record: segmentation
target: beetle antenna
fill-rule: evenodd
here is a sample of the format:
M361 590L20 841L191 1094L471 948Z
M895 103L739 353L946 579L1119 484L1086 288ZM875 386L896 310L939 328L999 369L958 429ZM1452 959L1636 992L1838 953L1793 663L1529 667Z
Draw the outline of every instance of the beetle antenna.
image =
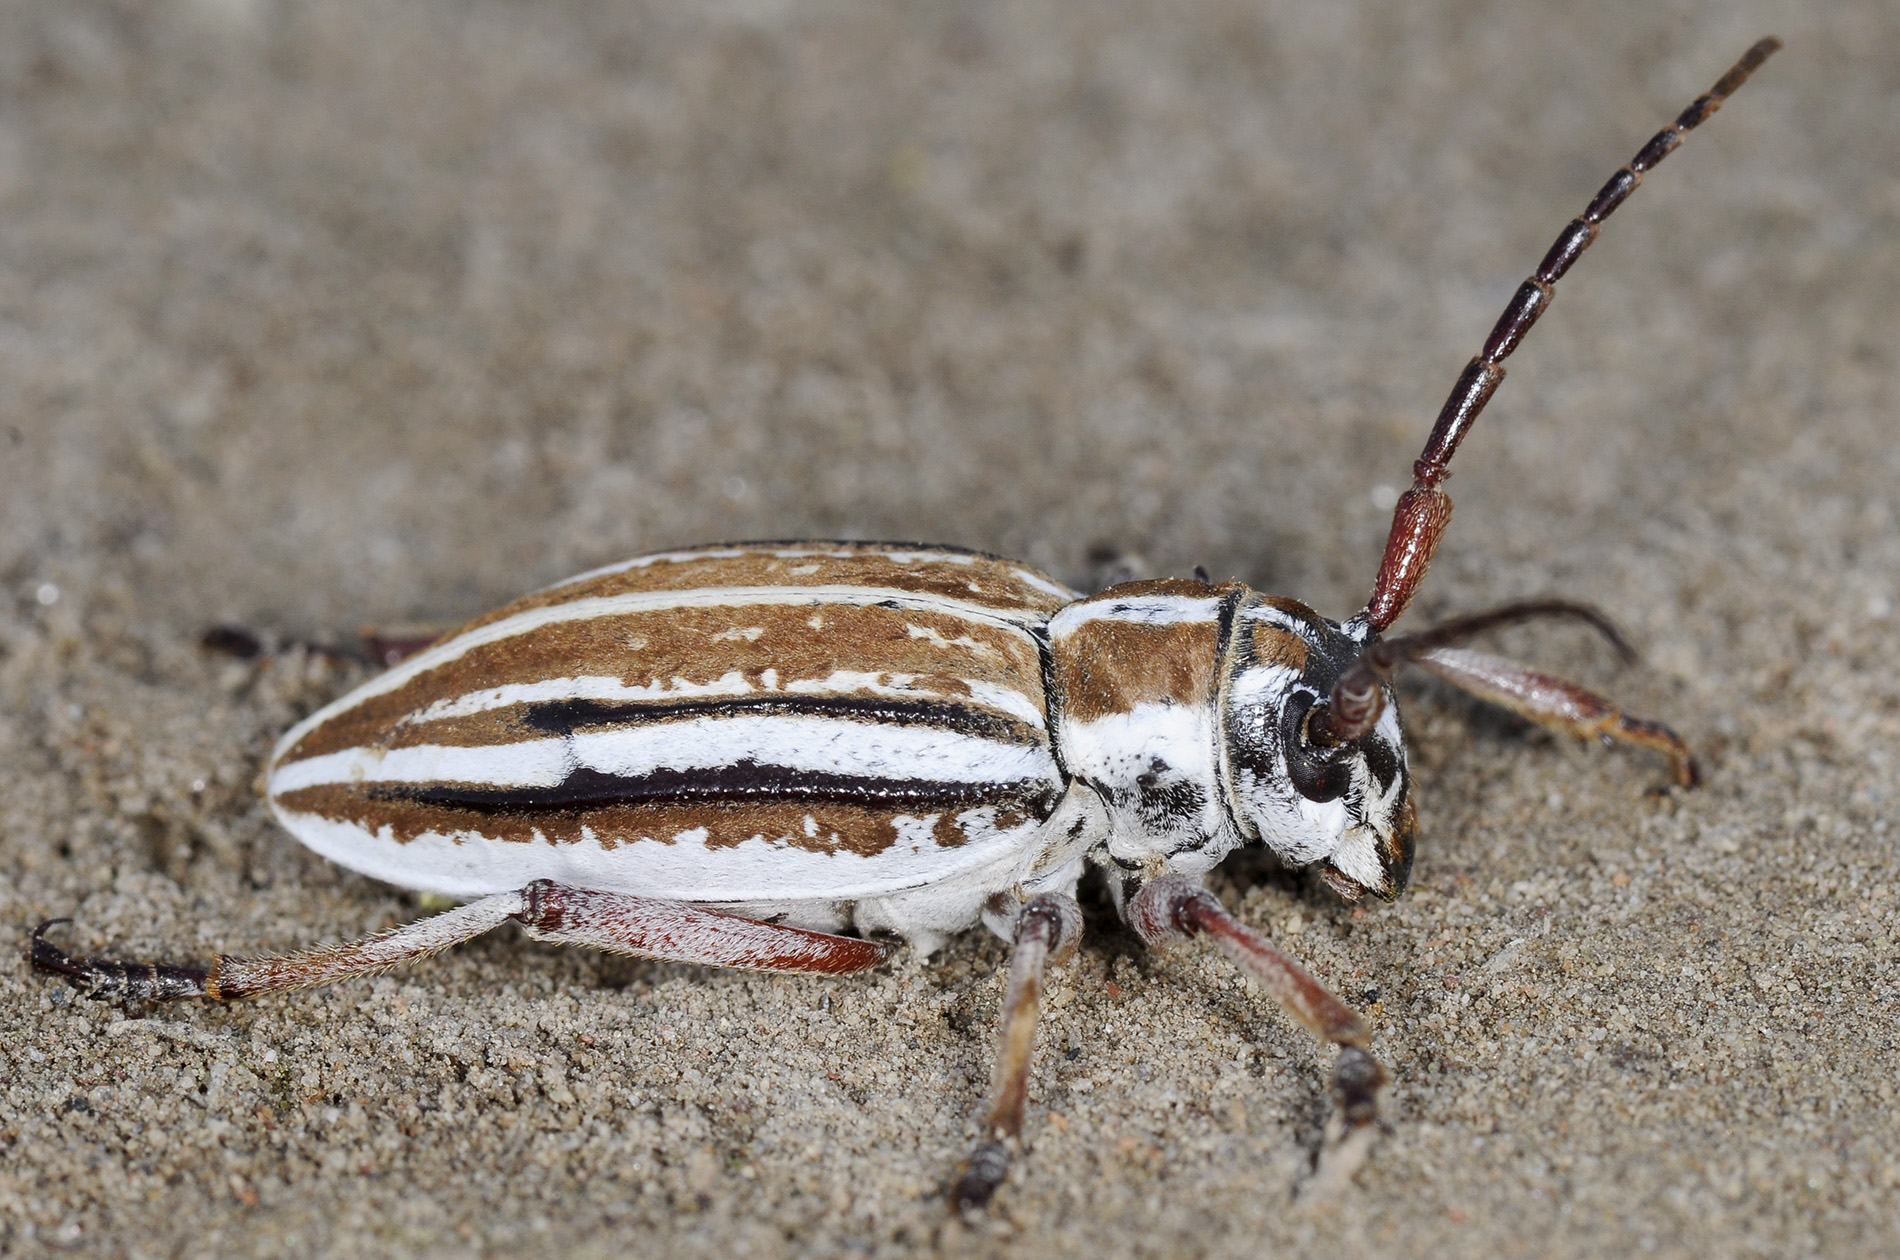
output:
M1609 617L1589 605L1557 598L1512 603L1449 621L1428 629L1372 642L1353 660L1335 682L1325 703L1314 706L1307 717L1307 731L1316 744L1330 747L1362 736L1375 726L1384 708L1384 684L1402 667L1435 649L1454 645L1496 627L1542 618L1569 618L1583 622L1601 633L1625 664L1634 662L1638 653Z
M1681 144L1685 133L1707 120L1782 44L1773 36L1760 39L1715 85L1655 136L1601 188L1582 214L1564 228L1533 274L1523 282L1490 333L1479 355L1470 361L1451 392L1415 465L1412 485L1398 500L1374 590L1363 615L1375 631L1382 631L1401 617L1427 570L1452 513L1451 499L1440 487L1456 449L1506 374L1501 362L1513 352L1553 298L1554 286L1596 237L1602 223L1640 184L1644 175Z

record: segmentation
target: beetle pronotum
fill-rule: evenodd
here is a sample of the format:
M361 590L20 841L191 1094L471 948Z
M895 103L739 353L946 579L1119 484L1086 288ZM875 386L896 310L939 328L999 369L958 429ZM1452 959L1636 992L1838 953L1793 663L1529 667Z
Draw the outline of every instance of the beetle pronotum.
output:
M981 1140L951 1192L957 1206L981 1206L1001 1183L1020 1133L1044 968L1082 929L1074 891L1086 868L1102 871L1118 911L1146 943L1206 935L1317 1037L1338 1046L1332 1089L1349 1132L1374 1123L1384 1075L1359 1016L1198 883L1227 853L1252 842L1318 874L1345 898L1398 896L1412 866L1415 822L1392 675L1408 663L1550 728L1659 750L1682 788L1697 781L1684 741L1574 684L1457 644L1488 628L1537 617L1577 616L1623 642L1597 613L1561 600L1514 604L1415 633L1387 636L1423 579L1452 511L1442 486L1453 455L1562 277L1629 193L1780 46L1765 38L1609 180L1521 286L1446 402L1399 501L1368 606L1337 624L1296 601L1202 580L1132 581L1087 597L1004 558L948 548L849 543L743 544L646 556L581 575L477 619L297 724L271 754L266 791L277 819L303 843L351 870L464 902L459 908L354 943L275 957L221 956L200 967L68 957L35 930L30 959L102 998L230 1000L372 974L514 921L532 936L662 960L837 975L882 963L903 939L922 952L980 921L1013 943L994 1080Z

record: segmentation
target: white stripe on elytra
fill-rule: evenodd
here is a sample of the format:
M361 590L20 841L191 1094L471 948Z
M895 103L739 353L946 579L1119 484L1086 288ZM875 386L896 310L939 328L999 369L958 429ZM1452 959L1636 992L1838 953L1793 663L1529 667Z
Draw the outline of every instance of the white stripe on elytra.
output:
M873 550L851 553L855 555L872 555L901 565L938 562L969 566L983 558L970 553L948 552L929 549L909 551ZM775 555L789 558L807 553L787 552L774 552Z
M1078 592L1026 569L1015 568L1011 571L1017 579L1032 588L1061 599L1069 601L1079 601L1084 597Z
M649 685L630 685L613 676L582 676L500 686L433 702L426 708L401 719L401 725L417 725L459 718L516 705L577 700L612 702L667 700L744 695L755 690L740 672L733 671L707 683L694 683L675 677L669 684L656 681Z
M805 695L842 695L867 693L902 699L941 699L945 693L913 687L918 675L884 672L836 671L824 678L795 680L778 687L776 671L766 670L760 681L765 685L756 688L740 671L731 671L709 682L695 683L679 677L635 686L613 676L581 676L499 686L433 702L427 708L402 718L399 725L421 725L519 705L580 700L609 703L658 701L771 694L776 691ZM1040 730L1045 725L1042 713L1029 697L1018 691L977 680L960 680L975 703L1005 712Z
M818 585L803 587L719 587L690 590L639 592L571 600L528 610L450 638L410 658L297 724L281 738L273 752L274 760L319 725L373 697L393 691L423 673L450 664L476 648L524 635L551 625L680 608L757 606L892 605L900 609L955 616L1011 632L1034 645L1036 640L1030 629L1045 620L1040 612L997 610L934 594L871 587Z
M835 774L893 782L1012 783L1027 780L1060 781L1054 759L1045 747L1007 744L929 727L882 725L810 716L746 715L628 726L497 745L468 747L423 745L394 749L353 748L276 766L269 778L272 797L309 787L345 783L458 783L505 789L554 787L580 768L626 778L660 771L718 770L742 761L797 772Z
M799 847L786 837L758 835L736 843L712 843L704 829L645 839L614 837L609 845L593 834L573 843L501 841L470 831L428 832L400 842L387 830L276 808L277 819L306 846L343 866L396 885L464 898L520 888L536 878L601 891L634 893L652 897L737 904L815 899L828 903L934 885L996 863L1018 861L1043 825L1032 818L1006 830L994 826L994 811L983 807L954 815L968 842L945 849L934 838L938 814L893 817L895 844L868 857L845 850L814 852Z
M971 698L980 704L1003 711L1037 729L1046 727L1043 708L1028 696L1017 690L978 680L963 680Z
M1115 621L1151 625L1161 625L1218 621L1223 600L1219 598L1195 598L1171 595L1154 595L1089 601L1070 605L1053 615L1048 625L1052 636L1062 637L1073 633L1083 625L1093 621Z
M952 639L945 636L935 629L906 623L906 631L910 638L923 640L938 649L963 648L980 659L998 659L1002 654L992 645L965 635Z
M699 560L737 559L750 555L766 554L757 549L745 547L731 548L711 548L650 554L620 561L565 578L534 593L538 594L600 578L664 563L688 563ZM852 553L830 553L841 557Z

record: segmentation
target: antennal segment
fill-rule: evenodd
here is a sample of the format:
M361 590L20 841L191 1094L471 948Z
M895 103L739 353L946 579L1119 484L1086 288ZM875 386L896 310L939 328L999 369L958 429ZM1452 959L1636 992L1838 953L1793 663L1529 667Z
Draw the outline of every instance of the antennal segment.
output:
M1453 510L1450 498L1440 487L1455 451L1506 374L1501 362L1512 354L1552 300L1555 285L1596 238L1602 224L1640 184L1643 177L1681 144L1685 133L1709 118L1782 44L1773 36L1758 41L1716 84L1641 148L1633 159L1610 178L1578 218L1566 225L1533 274L1521 285L1492 330L1480 354L1467 365L1445 403L1414 469L1414 482L1397 503L1373 594L1364 615L1375 631L1383 631L1401 616L1427 571Z

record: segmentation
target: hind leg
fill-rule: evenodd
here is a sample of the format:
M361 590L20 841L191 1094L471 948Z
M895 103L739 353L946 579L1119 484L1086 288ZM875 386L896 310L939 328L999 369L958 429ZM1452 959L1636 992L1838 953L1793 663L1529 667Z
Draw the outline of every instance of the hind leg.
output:
M45 939L47 929L66 920L50 920L35 929L29 957L35 969L65 976L90 997L134 1002L199 997L226 1002L279 991L322 986L427 957L514 920L535 938L661 960L772 971L842 974L873 966L889 957L895 945L767 923L653 898L568 887L543 880L516 891L486 897L429 918L347 944L315 948L277 957L219 956L203 968L69 956Z

